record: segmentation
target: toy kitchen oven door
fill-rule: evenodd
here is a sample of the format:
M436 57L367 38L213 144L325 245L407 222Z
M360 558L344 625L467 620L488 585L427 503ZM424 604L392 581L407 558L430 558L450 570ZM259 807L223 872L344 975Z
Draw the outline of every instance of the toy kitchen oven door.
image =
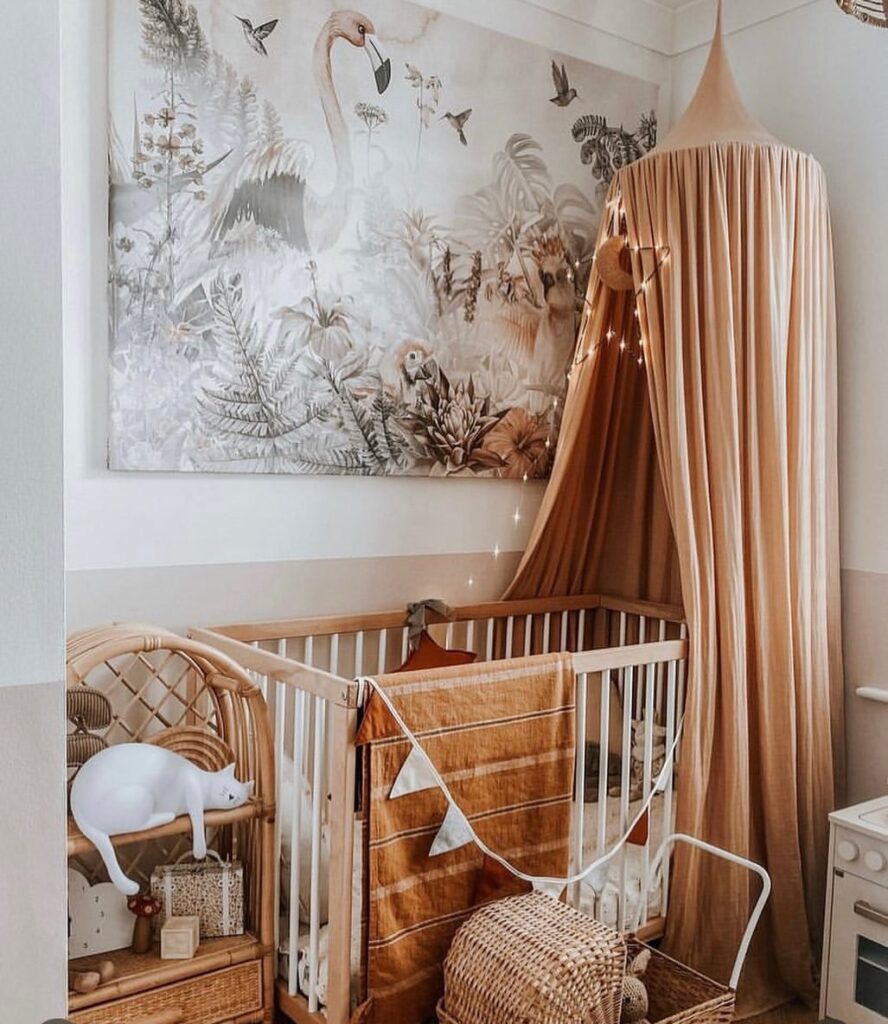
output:
M830 868L826 912L821 1017L842 1024L888 1024L888 796L831 815Z

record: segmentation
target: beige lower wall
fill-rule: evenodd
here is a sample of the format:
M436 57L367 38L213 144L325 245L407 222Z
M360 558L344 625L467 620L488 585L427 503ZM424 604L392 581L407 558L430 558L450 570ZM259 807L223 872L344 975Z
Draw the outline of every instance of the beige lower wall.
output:
M842 574L843 606L843 641L845 672L848 803L854 803L885 794L888 790L888 705L880 704L857 697L854 691L860 686L874 686L888 690L888 574L845 570Z
M0 789L0 1017L4 1024L37 1024L66 1016L67 981L65 969L67 944L65 831L64 712L62 684L40 684L0 687L0 751L2 755L2 779Z
M433 597L455 605L498 598L513 575L521 553L504 551L497 559L487 552L475 554L310 560L243 564L196 565L68 572L66 581L68 631L115 621L139 621L182 630L191 625L205 625L400 608L408 602Z

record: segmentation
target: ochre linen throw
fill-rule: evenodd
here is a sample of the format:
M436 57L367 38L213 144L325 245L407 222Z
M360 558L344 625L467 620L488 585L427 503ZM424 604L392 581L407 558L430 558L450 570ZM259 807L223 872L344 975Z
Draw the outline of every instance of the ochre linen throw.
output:
M459 806L488 846L531 874L565 875L568 869L571 802L575 752L574 677L569 656L547 655L538 657L387 676L378 680L445 780ZM367 977L373 1024L421 1024L434 1016L435 1005L442 992L442 965L454 933L473 910L483 880L484 856L474 843L431 859L428 853L445 817L448 801L437 788L390 799L389 795L411 746L391 727L367 745L369 808L367 883L369 902ZM381 702L376 702L372 714L379 715Z

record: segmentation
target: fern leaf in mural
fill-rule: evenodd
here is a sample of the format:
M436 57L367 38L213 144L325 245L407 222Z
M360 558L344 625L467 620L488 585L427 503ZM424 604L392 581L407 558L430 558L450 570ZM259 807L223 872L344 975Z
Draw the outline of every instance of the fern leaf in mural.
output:
M219 274L210 288L210 305L214 318L219 357L197 400L206 433L212 438L221 439L237 461L266 464L273 469L279 460L293 458L298 433L330 413L330 402L312 393L299 369L300 352L292 350L285 333L260 332L255 325L252 312L245 308L242 283L239 276L228 278Z

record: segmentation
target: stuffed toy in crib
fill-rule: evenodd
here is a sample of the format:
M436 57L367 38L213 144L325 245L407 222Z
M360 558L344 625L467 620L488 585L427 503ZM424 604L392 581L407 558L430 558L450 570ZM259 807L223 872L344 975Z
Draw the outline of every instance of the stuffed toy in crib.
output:
M641 979L648 967L651 956L650 950L642 950L628 966L623 984L623 993L621 1015L621 1024L649 1024L647 1017L649 1006L648 994L645 984Z

